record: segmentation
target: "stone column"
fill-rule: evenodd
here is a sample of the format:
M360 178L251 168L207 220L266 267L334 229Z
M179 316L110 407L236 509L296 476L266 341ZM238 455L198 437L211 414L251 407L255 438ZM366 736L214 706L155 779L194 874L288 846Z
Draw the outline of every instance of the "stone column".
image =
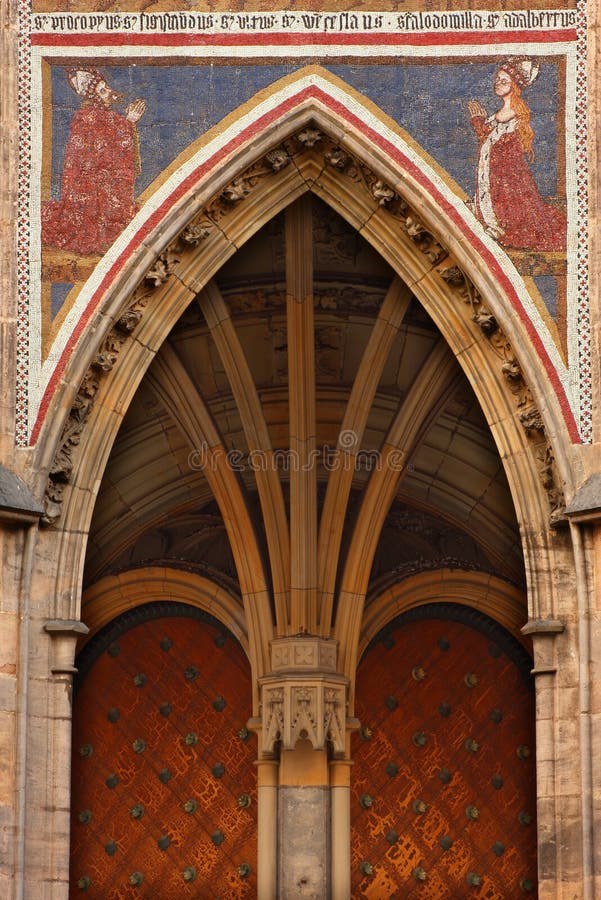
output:
M554 698L557 687L556 681L557 665L556 658L555 637L564 631L563 623L555 619L531 620L521 629L523 634L530 636L533 642L534 666L532 673L535 679L536 711L537 812L538 828L538 860L540 896L546 896L546 890L555 890L558 869L557 852L558 837L556 825L557 812L556 805L556 753L555 749L556 719L556 704Z
M27 861L26 840L29 766L28 762L30 678L32 613L31 583L38 533L38 522L43 510L41 504L33 497L25 483L13 472L0 464L0 564L2 568L2 590L0 594L0 636L2 647L0 663L0 896L20 900L26 895L23 871Z
M277 884L274 891L273 874L267 862L267 846L273 847L273 833L269 825L274 815L273 783L260 782L259 869L258 895L261 900L288 900L293 897L305 897L314 900L326 900L331 897L331 828L336 828L336 842L342 848L337 856L334 880L337 886L345 882L340 869L346 867L350 849L350 820L348 796L348 774L346 710L349 680L336 672L337 642L309 635L300 636L276 639L271 646L271 673L261 679L260 763L260 772L267 759L276 759L279 751L277 794ZM336 897L347 896L337 887Z
M579 861L583 900L592 900L601 894L601 850L599 846L599 837L601 833L601 792L599 786L599 773L601 765L599 742L601 715L601 693L599 689L599 675L601 671L601 605L599 601L601 594L601 472L595 472L582 485L566 508L566 515L569 521L574 555L576 582L575 586L577 617L578 707L579 726L577 740L580 768L580 800L579 809L582 849Z
M351 822L350 815L350 782L352 761L346 760L333 760L330 764L331 816L331 894L332 900L348 900L351 895L351 864L350 841Z
M261 759L257 761L258 773L258 819L257 834L258 848L257 877L258 887L257 896L258 900L274 900L277 888L277 856L278 774L279 765L276 759Z
M592 547L591 562L594 572L593 583L594 597L590 639L592 651L591 666L591 741L592 753L591 766L592 796L591 801L592 811L592 844L593 848L592 863L593 869L592 894L595 898L601 896L601 729L601 522L597 522L591 530Z
M23 842L24 857L22 891L23 900L34 896L50 900L65 900L69 893L69 842L71 791L70 777L71 758L72 683L75 672L74 659L77 639L89 631L84 623L74 620L45 620L32 612L30 623L31 634L26 748L27 776Z
M278 831L279 841L278 868L278 900L306 897L312 900L321 900L330 897L329 883L330 879L329 842L330 799L329 795L327 749L314 749L309 740L300 738L293 750L282 750L280 762Z

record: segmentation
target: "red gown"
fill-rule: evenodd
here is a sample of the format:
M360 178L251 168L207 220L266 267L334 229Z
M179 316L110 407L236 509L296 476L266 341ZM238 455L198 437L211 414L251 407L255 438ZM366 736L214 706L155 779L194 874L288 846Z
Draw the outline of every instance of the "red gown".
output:
M85 102L73 117L66 149L62 179L61 200L45 202L42 207L42 244L71 251L80 254L101 254L107 249L131 220L137 211L134 195L137 161L137 141L135 127L121 113Z
M516 129L503 134L497 139L487 140L498 125L492 116L488 121L481 117L474 117L471 122L480 141L478 180L475 201L476 215L495 237L502 246L512 249L539 251L566 251L566 218L563 212L545 201L540 195L530 170ZM497 228L491 221L491 206ZM488 166L488 172L483 172L483 166ZM487 156L483 157L485 147Z

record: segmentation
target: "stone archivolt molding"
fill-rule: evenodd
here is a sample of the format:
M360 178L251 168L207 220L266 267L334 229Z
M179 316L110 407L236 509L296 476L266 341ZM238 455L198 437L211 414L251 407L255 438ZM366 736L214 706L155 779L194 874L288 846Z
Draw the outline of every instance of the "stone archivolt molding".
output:
M222 232L224 220L262 184L287 167L293 165L300 166L303 156L309 155L320 167L351 183L355 191L366 192L375 208L384 209L425 256L459 303L470 304L472 320L489 340L490 348L498 358L501 371L516 402L518 418L532 445L541 483L547 494L550 510L550 524L555 525L564 519L564 498L552 448L546 434L544 424L510 343L491 312L487 310L475 285L455 263L447 250L422 222L419 216L404 199L364 163L347 152L311 121L301 130L282 141L217 193L156 259L132 294L83 377L60 438L59 445L50 470L45 494L43 524L54 525L60 518L64 491L73 476L74 460L83 430L102 383L113 368L124 345L133 337L153 293L176 277L178 266L216 231Z
M481 296L475 286L457 266L451 265L438 268L440 275L454 290L461 301L470 305L472 310L472 319L488 339L490 347L499 360L501 371L516 402L519 420L533 448L541 483L547 493L550 509L550 524L554 526L565 520L565 500L551 445L547 437L542 417L533 399L531 391L525 380L521 366L515 355L508 339L498 324L494 315L483 305Z
M287 750L293 750L300 738L309 739L314 749L324 749L329 744L335 757L342 758L346 752L348 679L336 672L337 642L310 636L276 639L271 644L272 673L261 679L261 725L260 748L264 758L276 755L278 745Z
M371 642L395 617L413 608L432 603L452 603L466 606L485 614L509 631L528 648L528 642L523 636L527 631L520 632L527 614L527 601L525 591L501 578L481 571L442 568L418 572L401 580L379 588L368 600L362 621L359 645L359 656L363 654Z
M44 499L44 512L41 520L44 525L54 525L61 515L64 492L72 477L76 449L102 383L113 368L124 345L131 338L138 326L154 290L169 279L175 260L169 251L157 258L129 299L128 304L109 332L88 368L81 382L62 431L59 446L50 469Z
M149 566L134 567L115 574L107 575L85 589L82 599L82 614L92 636L121 614L151 601L179 602L201 609L221 622L239 642L247 655L249 655L247 625L242 605L235 594L204 574L190 571L173 566L170 561L162 561Z

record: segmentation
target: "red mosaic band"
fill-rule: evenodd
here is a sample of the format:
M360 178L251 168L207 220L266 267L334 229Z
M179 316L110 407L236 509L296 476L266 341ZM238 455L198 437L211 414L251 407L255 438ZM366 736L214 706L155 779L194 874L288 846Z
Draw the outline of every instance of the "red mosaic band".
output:
M18 272L17 341L16 379L16 405L15 438L17 445L24 446L28 444L30 356L30 280L29 269L30 235L29 209L26 200L30 194L31 164L31 66L30 11L28 0L20 0L19 7L19 171L18 179L19 197L17 262Z
M268 43L278 46L341 46L430 46L483 45L515 43L568 43L576 41L576 29L564 30L476 32L437 33L433 32L412 34L403 33L353 34L316 34L307 32L287 33L270 33ZM258 46L265 50L267 42L264 34L204 34L198 33L150 34L133 34L129 32L93 34L51 34L35 32L31 35L32 44L38 46L61 46L76 47L99 46L159 46L171 47L192 46L216 46L235 47Z
M577 249L577 308L574 312L575 323L578 339L578 365L581 439L585 444L593 441L592 416L591 331L589 289L588 234L588 214L587 115L588 111L587 88L587 27L586 0L578 0L577 9L578 22L576 94L576 155L578 240Z

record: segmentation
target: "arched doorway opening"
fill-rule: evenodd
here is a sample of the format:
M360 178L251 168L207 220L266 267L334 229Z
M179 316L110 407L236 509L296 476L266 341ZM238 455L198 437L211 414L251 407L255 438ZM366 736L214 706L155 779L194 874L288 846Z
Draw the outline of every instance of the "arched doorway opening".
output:
M499 616L517 634L526 617L523 558L511 495L502 463L480 406L438 327L413 292L364 238L326 203L306 195L273 218L221 267L175 322L132 399L110 455L94 509L86 561L82 618L97 628L106 621L109 606L121 610L140 601L135 574L187 571L202 580L203 606L241 629L245 640L256 624L275 637L336 634L340 642L338 666L349 678L352 701L354 665L361 639L370 622L389 621L396 601L390 587L405 575L439 571L443 583L454 584L460 572L471 572L490 588L470 600L485 607L494 582ZM254 674L278 665L254 630ZM259 842L269 846L269 837L259 831Z

